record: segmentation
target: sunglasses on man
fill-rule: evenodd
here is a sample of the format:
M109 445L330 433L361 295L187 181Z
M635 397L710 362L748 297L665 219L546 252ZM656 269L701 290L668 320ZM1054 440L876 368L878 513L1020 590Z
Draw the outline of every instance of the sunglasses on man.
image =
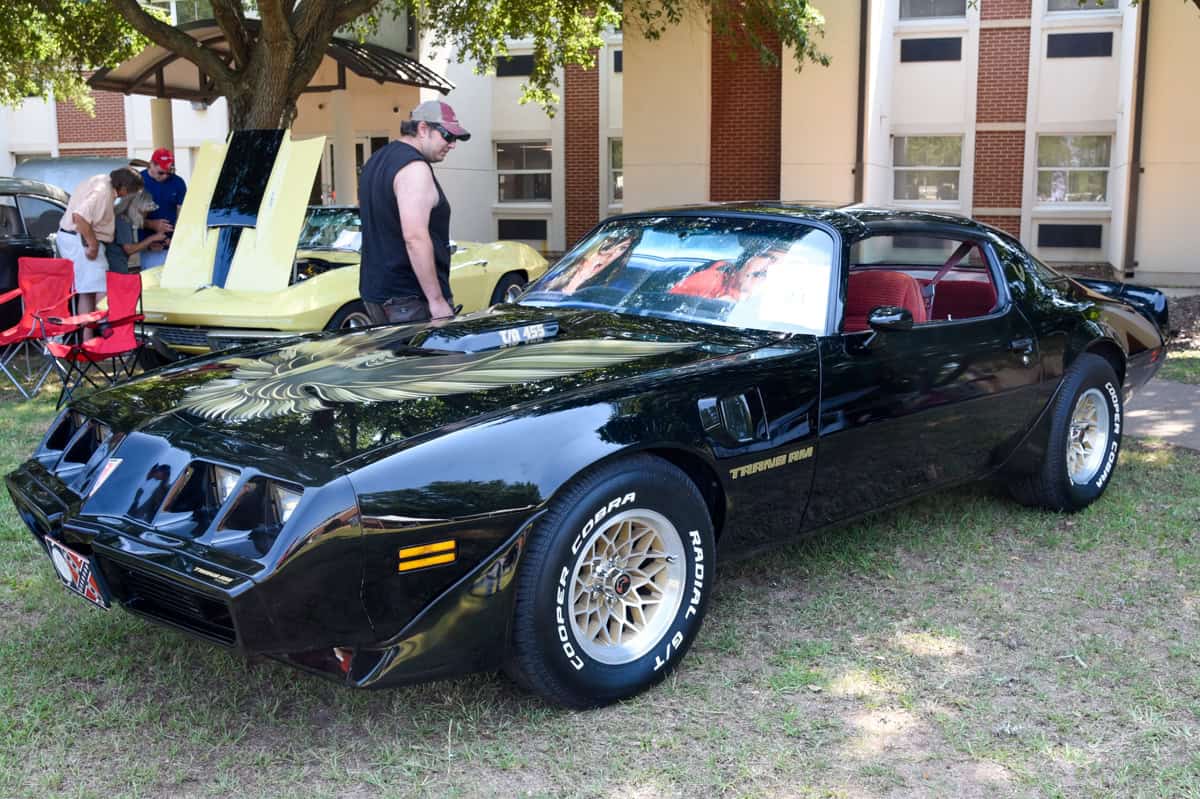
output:
M450 144L462 139L464 137L457 136L449 131L439 123L433 123L426 123L429 127L437 131L449 145Z

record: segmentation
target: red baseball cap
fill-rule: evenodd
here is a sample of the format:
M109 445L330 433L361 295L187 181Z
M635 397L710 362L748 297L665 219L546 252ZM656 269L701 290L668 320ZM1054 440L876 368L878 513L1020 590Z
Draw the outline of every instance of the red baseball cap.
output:
M165 171L169 171L174 164L175 160L171 151L165 148L158 148L152 154L150 160L153 164Z
M431 100L422 103L412 110L411 119L439 124L455 137L466 142L470 137L470 133L460 124L454 111L451 106L441 101Z

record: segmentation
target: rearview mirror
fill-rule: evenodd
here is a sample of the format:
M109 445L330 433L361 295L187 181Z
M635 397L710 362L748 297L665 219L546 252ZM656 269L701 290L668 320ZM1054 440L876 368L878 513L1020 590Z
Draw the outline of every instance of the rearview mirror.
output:
M870 328L875 332L892 331L903 331L910 330L914 323L912 313L906 308L895 306L880 306L871 309L867 321Z

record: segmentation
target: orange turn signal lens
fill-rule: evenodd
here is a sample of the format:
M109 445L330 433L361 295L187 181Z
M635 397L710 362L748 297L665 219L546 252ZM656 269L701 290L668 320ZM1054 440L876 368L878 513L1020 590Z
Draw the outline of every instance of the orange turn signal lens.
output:
M398 552L398 572L404 572L453 562L456 558L456 543L453 539L429 544L401 548Z

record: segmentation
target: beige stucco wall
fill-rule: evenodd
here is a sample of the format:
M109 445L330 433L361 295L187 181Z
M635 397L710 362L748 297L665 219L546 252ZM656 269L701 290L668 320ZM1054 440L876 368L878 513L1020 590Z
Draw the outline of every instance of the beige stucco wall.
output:
M1077 132L1082 122L1115 120L1120 103L1118 95L1120 66L1122 59L1122 39L1119 28L1085 28L1084 32L1114 30L1113 57L1097 58L1045 58L1046 43L1045 36L1051 33L1076 33L1074 29L1051 29L1044 32L1041 42L1041 75L1039 83L1036 113L1043 132L1058 128L1071 133Z
M399 135L399 124L419 102L419 90L415 87L392 83L380 84L347 72L347 88L355 136L387 135L393 138ZM293 126L293 136L333 135L334 130L333 104L329 92L315 92L302 95L298 102L298 114ZM313 85L333 85L337 79L335 63L327 58L313 81Z
M844 1L820 5L826 19L825 37L819 40L819 47L833 59L829 67L808 63L797 73L795 55L789 52L783 64L782 81L780 194L784 200L853 202L857 109L859 4Z
M1138 263L1134 280L1158 286L1200 286L1200 216L1196 203L1196 189L1200 184L1200 107L1194 78L1200 71L1200 17L1192 4L1169 2L1152 4L1150 14L1142 148L1142 163L1135 257Z
M631 211L662 205L704 201L708 199L709 175L711 71L711 47L707 22L697 20L684 22L668 30L659 41L648 41L632 26L624 30L624 71L637 77L623 91L624 165L625 169L624 210Z

